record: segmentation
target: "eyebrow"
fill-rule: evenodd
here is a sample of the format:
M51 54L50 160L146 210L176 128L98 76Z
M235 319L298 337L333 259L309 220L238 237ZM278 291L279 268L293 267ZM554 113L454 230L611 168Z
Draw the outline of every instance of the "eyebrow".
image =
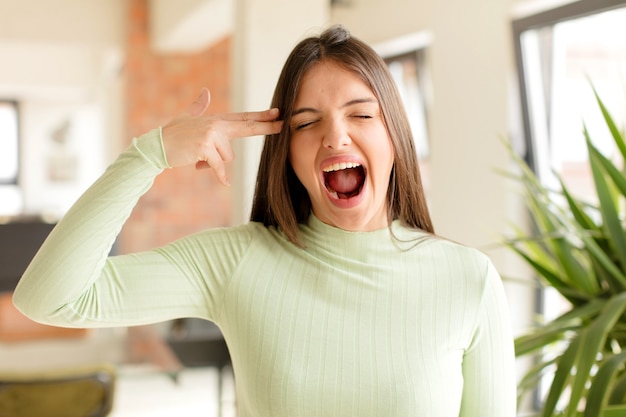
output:
M348 107L356 104L367 103L378 103L377 99L373 97L366 97L364 98L359 98L351 100L342 105L340 108ZM321 112L319 110L311 107L304 107L296 109L292 112L292 116L307 112L317 113Z

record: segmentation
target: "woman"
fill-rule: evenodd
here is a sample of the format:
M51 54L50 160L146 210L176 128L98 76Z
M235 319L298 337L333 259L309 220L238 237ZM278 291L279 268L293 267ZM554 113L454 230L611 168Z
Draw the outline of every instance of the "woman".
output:
M511 417L515 415L514 360L507 308L499 276L488 259L478 251L435 237L425 203L410 129L398 95L385 65L372 49L340 27L332 27L317 37L302 40L289 57L278 82L271 110L246 114L204 115L210 99L206 89L184 115L134 141L64 217L39 252L16 289L14 301L23 312L38 321L65 326L121 326L150 323L184 317L201 317L218 323L229 346L236 378L239 414L243 417L366 416ZM113 240L138 199L164 168L194 164L213 168L224 185L228 183L223 165L233 158L230 139L266 133L250 224L204 231L152 251L107 258Z

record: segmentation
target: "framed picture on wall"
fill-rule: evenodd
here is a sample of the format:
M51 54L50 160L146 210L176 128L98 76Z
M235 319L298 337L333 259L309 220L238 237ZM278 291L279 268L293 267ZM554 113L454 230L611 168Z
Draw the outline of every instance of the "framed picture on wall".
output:
M0 100L0 185L8 185L17 184L19 168L19 123L18 104L14 101Z

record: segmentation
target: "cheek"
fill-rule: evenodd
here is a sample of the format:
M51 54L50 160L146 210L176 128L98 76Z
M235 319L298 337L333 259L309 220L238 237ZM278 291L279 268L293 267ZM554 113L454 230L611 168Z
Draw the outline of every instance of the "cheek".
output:
M379 181L387 187L389 180L395 161L395 154L390 139L388 144L383 145L381 144L378 148L377 154L380 155L380 166L379 164L380 174Z
M311 170L314 164L315 155L316 155L315 151L311 145L311 143L304 138L300 138L300 140L291 140L289 147L289 160L294 170L302 182L301 174L302 174Z
M393 165L395 159L395 155L394 146L388 131L385 128L384 133L385 131L386 140L381 145L381 154L386 155L388 155L390 165Z
M390 170L394 163L395 159L395 154L393 145L391 139L385 129L378 137L383 137L386 139L372 143L370 151L373 154L378 156L377 160L380 161L380 167Z

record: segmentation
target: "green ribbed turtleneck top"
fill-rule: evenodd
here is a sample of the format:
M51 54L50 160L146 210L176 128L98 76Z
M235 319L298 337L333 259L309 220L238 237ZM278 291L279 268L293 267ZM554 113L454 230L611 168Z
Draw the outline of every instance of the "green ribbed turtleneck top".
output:
M167 166L158 129L136 139L77 202L53 230L18 285L14 295L15 305L30 318L54 325L82 327L139 325L183 317L198 317L212 320L220 327L230 348L236 380L238 414L244 417L515 417L514 357L508 310L501 281L489 259L479 251L403 227L395 221L391 227L371 232L349 232L325 224L313 216L299 228L304 249L289 243L281 232L257 223L200 232L151 251L107 258L116 236L141 195L149 189L155 177Z

